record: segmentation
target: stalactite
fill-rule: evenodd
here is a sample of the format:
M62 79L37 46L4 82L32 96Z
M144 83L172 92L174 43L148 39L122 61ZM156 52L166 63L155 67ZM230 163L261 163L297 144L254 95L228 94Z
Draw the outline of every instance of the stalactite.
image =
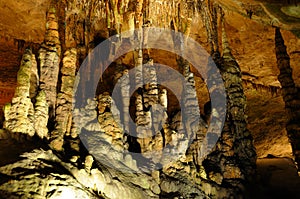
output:
M251 88L256 90L257 91L264 91L269 93L273 96L278 96L280 93L282 88L279 86L263 85L265 84L256 83L250 80L244 79L242 79L243 84L247 87L247 86L251 86Z
M300 166L299 168L300 160L300 143L299 139L300 135L300 128L299 124L300 116L300 105L299 107L300 101L300 93L298 89L295 85L292 75L292 70L290 66L290 58L286 50L286 45L285 47L284 41L279 28L275 28L275 48L277 61L277 65L280 71L278 78L279 82L280 82L282 87L281 92L285 103L285 107L288 113L288 122L286 126L287 131L292 147L293 152L295 159L295 161L298 165L298 173L300 173Z
M207 6L204 4L202 4L202 7L204 19L204 23L206 28L207 36L208 44L209 42L211 52L214 52L213 39L211 28L211 22L209 18L209 12Z
M26 44L25 40L18 39L14 39L14 45L17 45L18 51L22 52L20 51L24 50L25 44Z

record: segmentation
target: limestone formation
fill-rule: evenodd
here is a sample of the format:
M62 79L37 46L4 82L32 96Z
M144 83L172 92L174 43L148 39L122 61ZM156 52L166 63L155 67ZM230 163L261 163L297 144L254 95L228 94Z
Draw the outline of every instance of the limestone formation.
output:
M245 114L246 100L243 91L240 68L232 54L226 37L226 34L223 23L222 34L223 55L218 67L219 67L224 81L227 97L227 115L219 144L217 144L217 151L222 152L223 156L222 158L218 155L214 157L213 153L207 158L209 163L205 166L207 173L214 172L210 178L220 182L217 177L221 172L223 175L223 181L232 181L235 179L243 179L253 174L255 166L256 154L253 148L251 135L246 126ZM219 165L219 174L217 169L211 170L206 166ZM233 161L231 157L236 155L237 159Z
M18 133L25 134L31 137L35 134L34 121L34 107L31 101L30 96L30 80L32 73L32 68L35 68L36 64L35 59L30 49L26 49L22 59L20 69L17 78L18 84L11 104L7 104L4 109L5 122L4 123L4 128L8 130L13 133L13 138L15 135L17 140L19 136L14 134Z
M300 162L300 144L299 137L300 133L299 132L300 128L299 124L300 114L300 106L299 108L300 100L300 91L296 86L293 79L292 73L292 69L290 65L290 58L286 50L286 45L285 47L284 41L279 28L276 28L275 33L275 46L277 62L277 65L280 71L278 78L281 84L282 88L282 93L285 104L285 107L287 111L288 117L288 122L286 127L291 144L296 163L298 164L298 173L300 170L299 166Z
M40 79L39 83L40 85L40 89L46 93L47 101L49 108L50 119L55 115L55 111L57 90L57 86L59 71L59 67L61 50L57 23L56 12L55 8L51 8L48 12L47 17L47 22L45 39L39 52L40 72Z
M77 52L75 48L67 50L64 54L63 65L60 72L62 76L61 79L61 87L60 91L57 96L57 100L56 115L55 119L56 121L55 130L51 132L51 145L57 150L62 150L63 139L65 135L69 136L71 132L72 118L72 106L74 93L75 79L77 57Z
M213 1L202 1L102 0L71 0L69 1L52 1L46 17L46 34L38 54L38 63L30 50L25 51L18 76L18 86L11 104L5 105L5 129L14 135L18 133L49 139L51 150L48 146L46 151L40 149L23 154L21 159L0 168L1 175L4 179L0 187L0 195L8 198L13 194L25 198L40 197L59 198L92 198L96 197L111 198L241 198L240 194L244 188L242 183L255 173L255 153L250 132L247 128L246 117L246 100L242 84L241 71L237 62L231 52L224 28L220 39L221 25L224 15ZM194 31L202 30L199 14L207 31L207 35L196 35L202 43L206 38L213 57L208 59L207 69L214 60L221 72L223 80L217 79L213 71L207 71L205 82L211 84L209 92L211 99L221 94L218 85L224 82L227 96L227 107L213 107L205 117L208 123L214 122L216 126L207 130L207 123L200 117L200 110L198 102L203 96L197 94L196 79L200 77L189 62L178 55L171 65L179 70L185 80L180 99L171 99L172 93L158 81L158 71L155 63L165 53L160 51L156 57L151 54L158 49L148 49L149 26L167 28L182 32L186 36L195 36ZM290 131L296 157L298 157L296 125L297 108L294 97L297 93L293 81L289 80L291 75L282 39L277 30L276 35L276 48L278 56L278 65L282 73L279 77L282 85L287 108L292 119L287 127ZM99 51L104 58L111 58L120 48L138 42L138 47L126 55L122 55L104 71L93 66L91 51L101 42L116 34L118 41L123 41L122 45L114 41L106 48ZM79 75L83 86L74 94L76 70L87 56L88 68ZM166 45L174 45L174 50L182 55L186 53L184 47L185 40L180 36L171 42L167 41ZM95 89L87 87L91 83L108 86L102 90L109 92L97 92L87 97L87 91ZM128 41L127 35L119 34L125 30L130 30L135 39ZM88 100L76 104L73 100L75 94ZM104 72L108 79L95 79L100 72ZM222 122L220 118L226 114L226 121L221 135ZM180 100L181 110L177 110L175 100ZM115 91L118 93L119 100L109 95ZM138 35L133 32L135 28L141 30L145 28ZM136 127L129 125L131 119L135 121ZM136 153L142 156L143 162L136 158ZM176 161L170 161L167 157L176 157ZM7 137L4 132L0 132L0 137ZM128 71L134 67L134 76ZM217 145L209 140L218 140ZM106 65L105 60L98 65ZM209 149L211 153L203 157ZM210 101L205 108L211 107ZM199 29L192 24L199 24ZM218 44L223 44L222 51ZM112 87L119 83L118 87Z
M35 109L34 118L35 118L34 122L36 134L41 138L49 138L47 123L48 124L49 115L48 112L48 103L47 105L46 95L44 91L40 91L36 97L36 101L34 109Z

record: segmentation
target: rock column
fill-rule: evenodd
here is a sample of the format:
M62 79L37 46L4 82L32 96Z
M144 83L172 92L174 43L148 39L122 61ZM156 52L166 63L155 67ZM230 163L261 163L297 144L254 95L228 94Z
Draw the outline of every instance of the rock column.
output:
M56 121L55 130L51 132L51 145L54 149L58 150L62 150L63 140L65 135L69 136L71 131L72 119L72 104L74 92L75 77L76 69L77 56L77 52L75 48L72 48L67 50L64 54L63 62L62 67L60 71L62 76L61 79L61 87L60 91L57 96L56 117L55 116Z
M11 104L5 105L4 110L5 121L4 122L4 128L12 132L12 136L19 140L18 133L25 134L31 137L35 134L34 121L34 107L31 101L30 96L30 79L32 71L32 68L37 67L32 65L37 64L31 50L26 49L22 59L20 69L17 76L17 87Z
M46 33L44 43L39 51L40 73L40 89L45 92L47 98L47 102L49 106L49 110L50 118L55 115L55 110L57 90L57 86L59 71L61 48L59 39L58 26L55 9L51 8L48 12L47 16Z
M292 147L293 153L295 157L295 160L298 166L298 173L300 173L299 165L300 163L300 127L299 123L300 117L300 105L299 107L300 101L300 93L298 89L295 85L292 75L292 69L290 66L290 59L288 54L286 50L286 47L279 28L276 28L275 33L275 46L277 62L277 65L280 71L278 78L282 86L282 93L288 115L288 122L286 126L287 131Z

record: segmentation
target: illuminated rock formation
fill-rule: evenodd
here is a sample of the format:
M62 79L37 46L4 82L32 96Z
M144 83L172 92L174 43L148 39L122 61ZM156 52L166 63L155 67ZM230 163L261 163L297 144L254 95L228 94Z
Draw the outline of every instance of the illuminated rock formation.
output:
M56 12L54 8L51 8L48 12L47 16L46 31L44 43L39 51L39 55L38 59L40 63L40 79L39 86L41 90L44 90L47 98L47 102L49 106L49 110L50 118L53 118L55 114L56 100L57 91L57 86L59 71L60 58L61 50L58 30L58 26L56 16Z
M35 68L34 64L36 64L35 58L31 51L28 48L23 56L20 68L17 79L18 83L13 99L11 104L7 104L4 108L4 115L5 117L4 128L10 131L17 140L21 134L27 135L31 137L35 135L34 120L34 107L32 102L30 98L30 90L31 86L30 84L30 80L32 73L32 69Z
M76 66L77 68L76 62L77 64L77 56L76 58L77 53L76 49L68 49L64 54L63 65L60 71L62 76L61 79L61 87L60 91L57 96L56 114L55 121L56 121L55 130L51 132L51 145L57 150L62 150L63 141L65 135L70 136L72 123L72 106L74 93Z
M275 60L271 51L260 57L258 49L251 57L248 52L257 44L252 33L256 26L251 27L255 21L261 20L260 33L268 36L269 23L290 28L299 23L285 24L267 12L268 8L259 3L253 2L253 9L240 0L222 2L210 0L203 1L105 0L75 0L65 1L57 0L46 6L50 8L46 14L46 32L43 43L37 48L23 50L28 46L34 46L30 41L16 40L16 44L20 53L24 51L17 79L18 85L11 103L4 107L4 130L0 130L0 140L14 138L21 140L27 136L33 138L33 143L27 142L23 145L33 145L40 148L24 154L13 162L0 166L0 173L4 180L0 185L0 195L8 198L12 195L28 198L40 197L65 198L77 197L88 198L242 198L247 185L255 176L256 153L252 141L252 133L248 129L256 125L247 125L246 111L252 113L256 110L246 108L247 103L245 93L263 90L278 95L282 92L289 118L287 128L296 159L299 163L298 110L299 106L298 91L292 78L288 57L279 29L276 30L276 49L277 63L280 70L279 84L270 63ZM187 38L192 37L213 55L200 64L205 74L179 55L191 56L183 49L187 41L182 35L173 37L175 32L182 32ZM164 34L157 34L157 44L170 47L175 52L166 52L162 50L149 48L151 26L174 31L170 37L159 40ZM158 64L160 61L178 71L182 78L173 80L169 74L164 78L178 89L176 94L159 79L162 67ZM134 49L109 63L107 59L112 58L121 50L136 44ZM110 44L103 47L93 55L93 51L99 43L115 35ZM250 45L241 47L242 41L235 34L245 34L249 34L242 38ZM218 77L211 69L215 62L223 78ZM218 97L225 102L220 102L220 108L211 102ZM225 87L226 97L219 93L225 92L220 87L223 83ZM243 82L253 86L253 88L243 87ZM293 54L295 61L299 53L295 50ZM79 68L82 63L86 63L87 68ZM244 24L241 31L237 28L240 24ZM120 34L130 29L126 35ZM296 44L298 40L291 36ZM224 127L222 119L224 115L225 121ZM236 13L245 15L246 19Z

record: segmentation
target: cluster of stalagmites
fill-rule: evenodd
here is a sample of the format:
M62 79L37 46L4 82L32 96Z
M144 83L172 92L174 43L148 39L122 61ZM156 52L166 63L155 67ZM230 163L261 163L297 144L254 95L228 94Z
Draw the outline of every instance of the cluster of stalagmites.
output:
M37 65L34 54L32 54L31 50L27 49L23 57L20 68L17 78L18 84L11 104L5 105L4 110L5 119L4 124L4 128L10 131L12 136L13 137L19 140L27 136L22 136L22 133L31 137L36 134L41 138L48 138L48 130L47 126L48 120L48 104L46 101L46 96L44 91L38 91L39 77L37 73Z
M126 30L141 28L144 23L169 27L172 21L173 29L189 34L192 18L188 11L196 9L193 3L182 4L153 1L112 1L69 1L58 10L50 9L47 15L46 36L37 57L38 65L34 56L29 49L24 54L18 75L18 86L11 104L5 106L5 120L4 127L14 138L19 139L25 135L31 137L35 135L41 138L46 138L51 149L36 150L23 155L24 159L15 163L0 167L0 172L7 175L8 179L17 179L0 185L0 193L18 193L25 197L68 197L70 193L85 198L100 196L107 198L212 198L226 198L238 196L239 186L228 186L227 182L244 179L245 174L251 173L254 153L251 149L251 141L244 117L245 99L243 93L239 68L230 53L223 51L224 69L222 74L227 90L229 112L222 135L212 154L205 159L203 155L207 147L212 147L205 140L205 136L220 136L215 132L207 132L207 124L195 114L199 109L195 87L195 81L189 65L184 59L178 59L178 64L186 82L182 99L182 103L186 105L185 109L170 118L167 112L168 105L167 90L158 85L157 73L152 59L144 59L142 49L134 51L135 77L130 77L128 70L121 62L114 72L113 78L120 92L117 100L105 92L86 101L84 107L73 109L74 90L77 86L76 75L78 60L88 53L98 30L102 38ZM62 20L66 25L64 35L60 31L56 12L67 18ZM211 120L216 119L227 110L212 110ZM130 97L134 98L134 117L129 116ZM162 9L168 10L166 20L157 17ZM91 72L89 68L80 78L89 81ZM133 78L135 82L136 90L133 97L130 93ZM132 152L137 152L144 161L141 163ZM104 26L109 30L107 35L100 29ZM142 13L143 5L148 5L146 9L144 17ZM41 184L43 188L27 184ZM27 168L34 171L30 174L26 173ZM179 16L178 12L182 12L187 17ZM18 172L14 172L17 167L22 169ZM183 120L183 115L191 116ZM167 158L176 156L176 160ZM49 126L52 132L47 132ZM82 145L88 149L88 154ZM221 126L221 122L216 123Z

